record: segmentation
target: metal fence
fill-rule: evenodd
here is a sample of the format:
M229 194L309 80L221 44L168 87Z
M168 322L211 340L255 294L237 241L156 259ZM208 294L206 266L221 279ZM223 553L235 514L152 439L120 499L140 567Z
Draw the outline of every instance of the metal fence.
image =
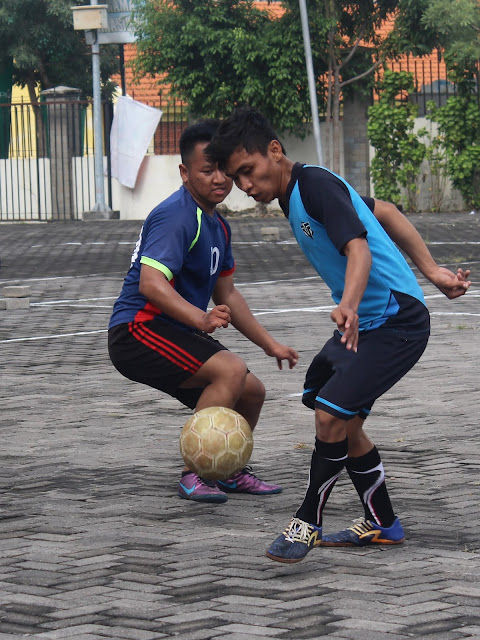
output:
M432 55L426 58L416 58L409 56L401 60L389 62L388 67L393 71L398 72L405 71L413 74L416 91L408 95L408 99L418 106L418 116L422 117L426 115L428 111L428 102L433 101L437 107L444 105L451 96L457 95L457 88L455 84L449 80L446 66L440 50L437 55ZM480 67L478 67L476 73L477 98L480 103Z
M89 101L68 101L56 100L51 102L0 104L0 221L36 221L81 219L83 212L91 211L95 203L94 157L95 153L93 132L92 105ZM187 112L182 104L167 105L158 103L150 105L162 109L163 115L149 149L149 153L162 154L178 154L178 144L181 133L187 124ZM112 191L110 147L110 132L113 115L113 106L106 102L103 106L103 153L105 157L105 188L108 204L112 209Z

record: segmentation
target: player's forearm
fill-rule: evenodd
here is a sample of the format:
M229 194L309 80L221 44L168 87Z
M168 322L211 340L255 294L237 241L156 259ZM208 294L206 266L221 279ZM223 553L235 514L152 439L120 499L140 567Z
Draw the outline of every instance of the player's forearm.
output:
M398 209L395 205L376 200L374 213L384 229L390 237L397 245L412 261L420 271L427 279L431 280L438 268L438 266L432 256L420 234L414 226Z
M170 284L165 278L156 276L156 278L149 278L141 277L140 284L140 293L155 307L172 318L188 326L200 328L205 312L190 303L181 296Z
M426 278L431 279L438 266L429 251L425 243L416 229L406 218L403 223L393 229L393 232L387 231L396 244L405 252L420 271Z
M181 323L198 329L202 329L202 323L205 313L203 310L190 303L172 289L172 294L167 296L163 295L159 295L154 293L147 297L150 302L164 313Z
M345 276L345 282L343 294L339 306L345 306L357 311L367 286L372 260L370 251L366 240L362 238L358 238L348 243L344 249L347 260L347 264Z
M231 294L224 303L230 308L231 318L233 326L249 340L264 350L269 350L275 342L274 338L270 335L268 331L257 321L247 303L238 290L234 289Z

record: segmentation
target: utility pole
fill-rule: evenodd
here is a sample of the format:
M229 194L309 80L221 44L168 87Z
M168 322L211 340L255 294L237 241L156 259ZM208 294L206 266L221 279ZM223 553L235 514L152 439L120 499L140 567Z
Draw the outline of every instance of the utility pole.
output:
M98 30L94 30L94 41L91 46L92 48L92 72L93 94L93 116L94 138L94 160L95 182L95 204L91 213L105 214L105 217L109 217L111 210L105 203L104 172L103 165L103 135L102 118L101 95L100 60L100 45L98 41ZM91 0L91 5L99 5L98 0Z
M115 215L105 202L105 191L103 161L103 137L100 69L100 30L108 27L107 4L99 4L98 0L90 0L92 4L72 7L74 30L84 30L86 41L92 48L92 71L94 156L95 198L95 206L89 211L83 212L83 220L96 220L109 219Z
M309 88L313 128L318 163L321 165L323 164L321 139L316 87L313 65L307 11L306 4L306 0L299 0L305 55L307 75Z

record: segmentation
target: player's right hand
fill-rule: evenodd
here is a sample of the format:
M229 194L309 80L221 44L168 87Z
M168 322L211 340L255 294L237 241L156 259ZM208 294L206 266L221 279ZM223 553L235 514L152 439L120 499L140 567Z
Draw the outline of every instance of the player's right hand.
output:
M204 313L201 325L199 329L207 333L213 333L218 328L222 327L226 329L231 321L230 308L226 305L216 305L211 311Z
M347 350L352 350L357 353L359 333L359 317L357 312L353 309L339 304L331 313L331 320L337 324L338 329L342 335L341 342L345 344Z
M432 276L431 280L436 287L450 299L454 299L465 294L471 285L471 281L468 278L470 274L470 269L465 270L458 268L456 274L449 270L443 267L438 267L436 273Z

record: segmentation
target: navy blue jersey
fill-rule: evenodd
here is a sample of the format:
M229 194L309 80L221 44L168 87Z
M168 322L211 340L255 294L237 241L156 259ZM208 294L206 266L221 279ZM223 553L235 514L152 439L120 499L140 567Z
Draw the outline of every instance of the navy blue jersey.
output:
M133 321L144 322L159 316L186 329L192 330L171 318L155 307L139 292L139 286L141 265L146 264L162 272L180 295L189 302L202 310L206 310L218 277L230 275L235 267L231 249L231 233L229 224L216 212L212 216L202 211L184 186L157 206L149 215L145 221L132 257L131 265L126 277L119 297L115 303L109 327Z
M292 172L292 177L287 189L286 202L281 203L297 241L308 259L331 290L333 300L338 304L343 296L347 259L342 250L350 240L360 237L367 239L372 258L372 265L367 286L358 310L360 330L376 328L393 319L404 309L407 314L419 308L425 309L425 302L422 290L407 262L371 211L369 200L364 201L348 183L328 170L321 167L295 163Z

